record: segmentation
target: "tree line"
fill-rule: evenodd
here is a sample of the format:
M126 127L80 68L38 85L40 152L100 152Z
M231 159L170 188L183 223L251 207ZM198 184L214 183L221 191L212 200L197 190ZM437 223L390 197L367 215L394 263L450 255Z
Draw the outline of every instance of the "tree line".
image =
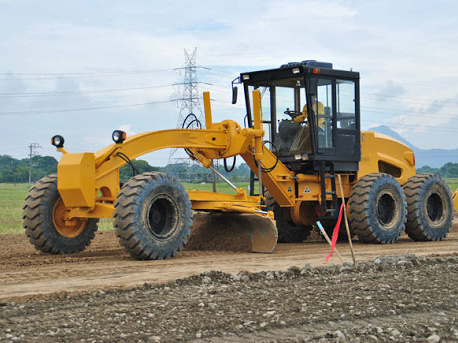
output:
M185 163L170 164L164 167L151 166L146 160L132 160L133 167L129 165L123 166L120 170L120 178L121 182L125 182L136 173L140 173L154 171L163 172L171 175L183 182L195 183L212 181L212 172L194 163L190 165ZM30 162L29 158L17 159L7 155L0 155L0 183L26 183L29 179L29 168ZM48 156L34 156L32 159L32 183L43 177L57 172L57 166L58 162L54 157ZM249 181L250 171L249 167L244 163L235 166L232 172L227 172L221 162L215 166L217 170L230 180L234 182L244 182ZM417 169L417 173L421 173L425 172L438 174L446 178L458 178L458 163L452 163L450 162L439 168L434 168L426 166Z
M153 171L168 173L183 182L197 183L202 182L212 182L212 172L194 163L190 165L185 163L170 164L164 167L151 166L146 160L132 160L132 166L128 165L124 165L120 170L120 181L125 182L135 174ZM0 183L27 183L29 179L29 172L30 162L29 158L17 159L7 155L0 155ZM57 166L58 162L54 157L48 156L34 156L31 161L32 165L32 182L35 182L45 176L57 173ZM242 181L249 181L250 169L246 164L243 163L234 167L233 172L227 172L222 164L215 166L218 171L233 182Z
M420 168L417 169L417 173L434 173L439 175L445 178L457 178L458 176L458 163L454 163L450 162L439 168L433 168L428 166L424 166Z

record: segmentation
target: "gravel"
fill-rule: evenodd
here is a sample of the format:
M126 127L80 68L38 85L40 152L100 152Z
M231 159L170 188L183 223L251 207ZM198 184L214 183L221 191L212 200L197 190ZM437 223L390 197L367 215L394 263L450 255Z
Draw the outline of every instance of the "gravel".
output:
M96 342L119 341L152 342L199 341L212 342L260 341L265 342L426 342L430 343L458 341L458 257L423 258L412 255L380 257L371 262L358 263L356 269L351 265L312 268L308 265L290 268L284 272L240 273L233 275L213 271L161 285L144 285L135 289L95 291L72 296L61 293L50 296L47 300L20 302L3 302L0 308L0 341L23 342L39 341L44 342Z

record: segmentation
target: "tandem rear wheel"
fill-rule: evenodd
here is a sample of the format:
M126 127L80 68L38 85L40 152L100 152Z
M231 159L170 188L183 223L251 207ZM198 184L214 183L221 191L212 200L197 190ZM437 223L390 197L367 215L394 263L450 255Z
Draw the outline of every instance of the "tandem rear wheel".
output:
M406 232L410 238L416 241L438 241L444 239L447 235L452 225L453 215L453 209L452 196L449 187L439 175L427 173L421 173L410 178L403 186L407 202L407 217Z
M444 239L447 235L451 227L453 218L453 208L452 197L449 187L439 175L426 173L414 175L401 187L395 178L387 174L381 173L372 173L364 176L357 181L351 193L349 201L349 214L352 230L357 234L360 241L370 243L394 243L404 230L411 239L417 241L436 241Z
M362 176L356 183L351 192L348 204L350 225L353 231L358 237L360 241L367 243L382 243L387 244L395 242L402 233L405 227L407 210L407 206L404 192L398 181L391 175L383 173L374 173Z

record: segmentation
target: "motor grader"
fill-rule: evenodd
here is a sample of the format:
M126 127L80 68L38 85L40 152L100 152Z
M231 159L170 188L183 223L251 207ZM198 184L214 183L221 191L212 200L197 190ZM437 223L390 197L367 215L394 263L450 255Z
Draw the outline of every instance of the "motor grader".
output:
M342 199L346 200L351 231L360 241L370 243L394 243L405 229L411 239L418 241L436 241L445 238L452 224L453 208L451 192L441 177L433 174L416 174L414 154L410 148L390 137L370 131L361 131L359 73L353 71L335 70L330 63L308 60L297 63L289 63L275 69L242 73L233 83L233 103L237 102L237 84L242 84L246 106L245 128L231 119L213 123L209 92L204 93L205 128L152 131L126 137L126 133L119 130L113 132L113 144L95 153L69 153L64 147L64 137L57 135L50 141L62 153L57 174L40 179L30 190L24 205L24 227L31 243L39 250L49 253L72 253L84 250L94 237L99 218L114 218L114 226L121 245L134 257L140 259L165 259L175 256L188 241L193 223L212 227L214 218L232 228L233 234L248 237L251 251L272 253L277 242L299 242L305 240L318 219L328 231L334 227ZM151 172L136 175L124 184L120 184L119 169L141 155L165 148L184 148L192 160L211 170L234 188L234 194L186 190L172 177L163 173ZM215 160L233 158L240 156L251 169L250 194L234 185L213 167ZM209 242L223 232L201 237Z

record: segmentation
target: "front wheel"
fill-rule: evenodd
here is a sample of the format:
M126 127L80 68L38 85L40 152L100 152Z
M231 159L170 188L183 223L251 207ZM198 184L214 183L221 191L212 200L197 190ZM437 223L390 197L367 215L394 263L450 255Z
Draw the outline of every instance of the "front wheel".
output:
M423 173L411 177L405 184L403 188L406 195L408 209L406 231L410 238L416 241L438 241L444 239L447 235L452 225L453 215L453 211L452 196L449 187L439 175L427 173Z
M402 233L405 227L406 217L406 202L404 193L402 188L396 179L389 174L379 173L373 173L361 177L356 183L352 190L349 200L349 215L351 228L358 237L360 241L368 243L382 243L386 244L395 242Z
M114 218L114 226L121 245L134 257L142 260L167 259L174 256L183 249L188 240L192 223L192 216L191 203L187 193L181 184L169 175L162 173L148 172L136 176L130 179L122 188L115 205Z
M56 254L69 254L79 252L85 250L95 236L95 232L97 228L98 219L74 218L70 221L65 219L66 208L59 194L57 187L57 175L51 175L43 178L36 183L30 190L26 198L23 210L23 225L30 242L39 250L47 253Z

